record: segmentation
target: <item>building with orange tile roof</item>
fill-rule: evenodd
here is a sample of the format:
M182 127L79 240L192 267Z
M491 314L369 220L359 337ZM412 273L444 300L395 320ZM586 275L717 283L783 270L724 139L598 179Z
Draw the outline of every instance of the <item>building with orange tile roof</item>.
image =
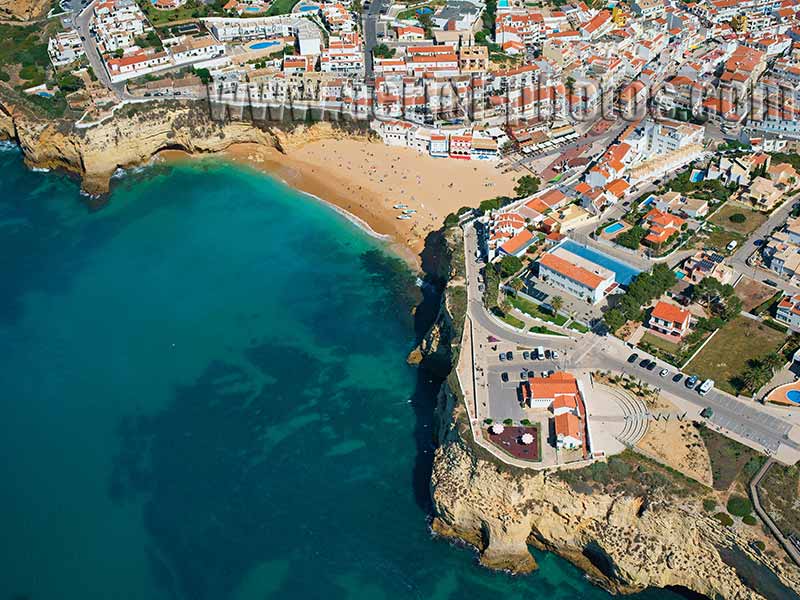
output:
M687 310L683 309L678 306L663 301L659 301L652 310L648 324L650 328L664 335L681 338L688 333L690 325L691 313Z
M777 320L789 326L793 331L800 331L800 294L785 295L778 304L775 315Z
M557 448L562 449L577 449L583 447L583 427L581 419L573 413L568 412L558 415L554 418Z
M563 248L559 247L542 255L538 261L538 275L544 282L592 304L598 303L613 284L615 280L614 272L576 255Z

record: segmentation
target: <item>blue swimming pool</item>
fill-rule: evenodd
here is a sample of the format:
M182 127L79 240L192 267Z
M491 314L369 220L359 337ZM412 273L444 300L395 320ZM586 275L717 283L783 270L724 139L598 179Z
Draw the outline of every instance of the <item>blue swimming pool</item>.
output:
M509 6L509 0L499 0L497 4L498 7L504 8Z
M655 197L651 195L641 203L641 207L644 207L649 205L654 202L655 198Z
M251 50L255 50L267 48L278 44L280 42L274 41L267 41L263 42L259 42L251 45L250 48Z
M800 391L798 390L791 390L786 393L786 395L787 399L792 402L800 404Z
M677 279L680 280L684 279L685 275L686 276L684 272L683 271L675 270L674 273Z
M317 11L320 9L316 6L310 5L304 5L299 8L300 13L301 12Z
M690 180L691 182L695 183L699 182L703 180L705 176L703 172L698 170L696 170L691 173Z
M613 258L606 254L575 242L571 240L566 240L559 246L572 253L613 271L615 274L615 281L621 285L628 285L633 278L642 271L628 264Z
M603 230L607 234L612 234L624 229L624 225L620 222L616 222L608 226Z

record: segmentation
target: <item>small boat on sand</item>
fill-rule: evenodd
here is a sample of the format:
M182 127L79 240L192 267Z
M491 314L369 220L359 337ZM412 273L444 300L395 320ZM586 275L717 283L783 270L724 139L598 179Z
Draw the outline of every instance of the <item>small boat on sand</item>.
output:
M398 215L396 218L400 220L408 220L412 218L411 215L403 214L402 215Z
M405 209L409 207L405 204L397 204L393 205L394 210L395 209Z
M413 209L406 209L408 210L403 210L403 214L408 215L412 215L416 213L417 211Z

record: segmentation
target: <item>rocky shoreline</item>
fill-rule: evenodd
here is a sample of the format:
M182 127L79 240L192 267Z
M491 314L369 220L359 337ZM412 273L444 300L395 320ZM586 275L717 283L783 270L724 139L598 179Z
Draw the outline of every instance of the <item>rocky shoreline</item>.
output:
M84 191L92 195L102 195L108 193L112 176L119 168L126 169L147 164L153 157L166 150L179 150L192 155L219 154L238 144L254 144L283 152L295 145L318 139L364 138L365 132L323 122L310 127L300 125L290 128L276 124L259 124L244 122L217 121L195 103L176 101L157 105L134 104L123 107L108 122L85 128L78 128L72 120L41 118L0 95L0 139L12 140L20 145L27 165L33 168L59 169L79 177Z
M528 546L558 554L584 571L593 582L613 593L630 594L652 587L668 588L690 596L699 594L708 598L785 600L799 596L800 574L794 566L754 549L737 531L724 527L701 509L705 486L686 478L669 481L669 471L633 453L617 461L610 461L605 485L596 484L579 471L556 473L526 471L501 463L473 442L457 379L451 371L439 394L437 443L430 486L433 507L432 530L439 535L468 543L477 549L481 565L522 575L538 568ZM412 356L416 361L456 362L463 318L458 290L463 284L457 262L451 262L449 281L443 294L439 316ZM453 228L445 233L452 261L460 260L461 231ZM769 586L758 584L766 577L772 578ZM760 573L758 579L743 573Z

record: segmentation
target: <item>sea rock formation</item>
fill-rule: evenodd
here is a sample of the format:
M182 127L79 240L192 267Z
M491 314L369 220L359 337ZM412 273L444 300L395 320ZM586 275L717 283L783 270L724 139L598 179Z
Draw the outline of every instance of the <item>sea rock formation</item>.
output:
M281 125L277 124L214 120L207 109L199 102L166 102L122 106L108 121L83 129L70 120L45 118L34 115L11 102L0 99L0 137L17 140L29 165L40 168L62 169L80 176L85 191L92 194L108 193L111 177L118 168L127 168L144 164L160 151L167 149L183 150L192 154L218 153L237 143L254 143L281 150L311 141L364 135L362 131L343 128L329 123Z
M775 573L787 589L800 590L800 580L797 569L753 550L741 535L698 510L687 499L632 496L624 494L579 493L555 474L508 468L469 442L470 431L465 419L463 404L446 387L440 395L440 445L435 454L431 486L435 512L432 527L438 534L468 542L479 550L481 563L488 567L522 573L532 570L536 565L527 545L557 553L583 570L598 584L613 592L632 593L648 587L676 587L687 588L710 598L753 599L765 597L745 583L735 569L724 560L720 550L726 549L738 553L742 560L764 567Z

